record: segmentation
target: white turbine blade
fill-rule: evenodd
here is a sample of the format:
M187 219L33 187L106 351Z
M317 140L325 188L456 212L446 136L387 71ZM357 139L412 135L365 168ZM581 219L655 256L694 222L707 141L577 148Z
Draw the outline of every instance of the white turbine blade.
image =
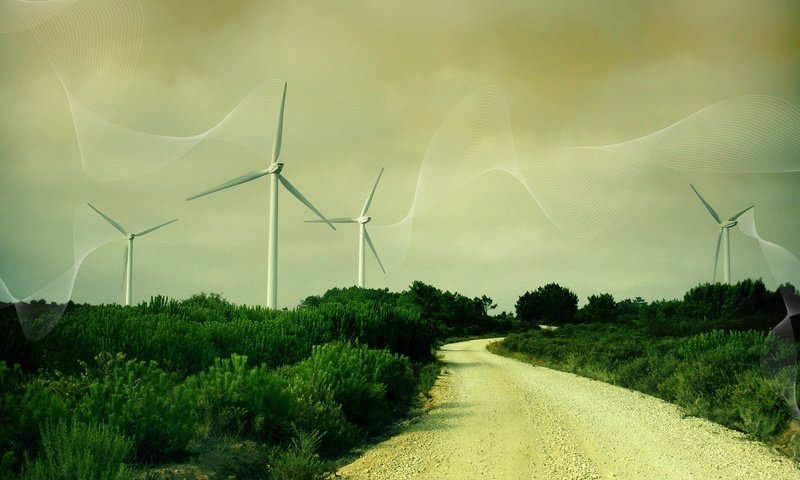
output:
M368 210L372 200L377 187L379 181L384 170L384 168L382 168L370 193L361 211L360 216L365 216Z
M134 236L142 236L155 230L172 223L178 221L178 219L174 219L169 221L142 231L134 234Z
M718 262L720 251L720 247L723 234L723 229L721 229L717 240L715 257L714 272L712 280L712 284L715 280L718 266Z
M278 179L286 189L296 197L299 201L305 205L310 209L316 214L327 224L334 230L337 230L330 221L299 192L285 177L279 174L276 174Z
M722 223L720 218L719 216L714 210L703 198L695 188L694 186L690 184L691 187L712 216L717 222L718 224Z
M305 223L338 223L342 224L347 223L358 223L358 220L354 218L332 218L334 219L320 220L306 220Z
M746 212L751 209L754 208L754 205L752 205L750 206L738 213L734 215L729 218L729 221L733 221Z
M379 264L380 267L384 274L386 273L381 261L375 248L368 233L365 228L364 234L365 232L365 239L367 243L374 255Z
M120 225L109 217L90 204L88 203L86 204L90 207L100 215L108 222L119 231L124 235L127 236L128 232Z
M125 251L124 249L123 268L123 276L120 288L124 288L127 276L128 262L128 249L129 247L127 242L126 241Z
M279 116L278 126L277 128L273 148L272 162L276 163L280 155L281 146L282 142L282 130L283 126L284 112L287 88L287 84L285 81Z
M269 172L265 170L257 170L259 171L254 171L234 179L198 194L189 197L185 200L191 200L200 197L250 181L261 177L268 174Z

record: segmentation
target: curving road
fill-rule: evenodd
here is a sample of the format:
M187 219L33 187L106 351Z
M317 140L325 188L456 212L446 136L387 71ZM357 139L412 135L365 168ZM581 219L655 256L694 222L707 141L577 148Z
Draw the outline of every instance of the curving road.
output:
M359 459L337 471L337 477L355 480L434 479L545 479L552 480L613 478L632 479L743 479L800 479L800 470L797 465L761 444L748 441L740 434L704 420L683 417L677 407L646 395L574 375L529 365L489 353L484 347L492 340L475 340L443 346L441 352L448 368L433 391L437 406L411 424L400 434L368 449Z

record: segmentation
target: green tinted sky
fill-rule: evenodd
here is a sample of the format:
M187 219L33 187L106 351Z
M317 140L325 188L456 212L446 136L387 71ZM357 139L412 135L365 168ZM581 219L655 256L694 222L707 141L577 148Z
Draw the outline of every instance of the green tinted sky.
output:
M741 95L768 94L800 104L800 8L796 1L642 2L638 1L370 2L142 0L141 48L129 87L113 121L120 125L160 135L193 135L214 125L260 83L276 78L289 82L283 152L287 177L329 216L356 215L380 167L387 167L372 208L374 226L400 221L411 204L422 159L433 134L459 102L482 85L497 85L506 94L515 145L520 153L547 147L611 144L646 135L718 101ZM90 179L83 170L67 96L33 33L25 31L0 35L0 223L0 274L16 296L23 297L56 277L71 264L73 210L87 200L133 230L178 217L181 221L136 242L135 299L159 293L181 298L200 291L219 292L235 302L265 303L266 282L267 181L260 181L189 203L183 198L263 165L262 161L237 146L208 140L158 172L130 180L107 182ZM368 258L367 285L401 290L417 279L471 296L488 294L509 310L520 293L552 281L571 287L582 298L606 290L617 297L674 298L711 276L716 228L687 185L692 181L724 217L755 202L760 235L800 255L800 174L700 174L645 165L630 198L614 223L590 239L576 238L555 228L513 176L490 171L415 219L408 257L400 268L384 276ZM301 222L311 217L298 202L282 196L279 304L292 307L305 296L356 283L356 229L345 226L337 232ZM87 258L76 280L76 301L120 302L123 240L99 249ZM732 231L733 278L760 277L775 286L756 242Z

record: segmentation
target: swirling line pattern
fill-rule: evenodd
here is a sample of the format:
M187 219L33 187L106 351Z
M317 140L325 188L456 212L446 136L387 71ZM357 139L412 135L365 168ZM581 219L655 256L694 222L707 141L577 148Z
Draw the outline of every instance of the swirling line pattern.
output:
M517 179L554 225L573 236L592 237L615 221L627 201L644 164L697 172L754 173L797 171L800 146L800 115L796 107L782 100L765 96L744 96L716 103L654 133L624 142L602 146L552 148L518 155L514 143L506 99L501 89L489 85L472 93L446 118L429 143L420 168L414 198L405 217L396 224L372 228L378 243L395 244L395 266L402 262L411 239L413 219L489 171L505 171ZM177 159L206 138L236 143L268 160L282 82L262 83L216 124L195 136L179 137L137 131L112 122L131 81L141 45L142 11L138 0L3 0L0 4L0 33L31 29L64 88L71 109L83 167L89 177L102 180L128 179L150 173ZM65 302L70 296L79 265L91 250L81 250L70 270L29 299L47 293ZM0 293L9 303L18 303L0 279ZM82 230L82 221L76 221L76 231Z
M157 170L182 156L201 142L210 139L234 143L250 150L265 160L269 159L283 83L276 80L261 84L239 102L229 113L208 129L195 135L182 137L138 131L113 122L114 118L121 103L125 98L134 73L142 42L143 14L139 0L1 0L0 9L0 33L29 29L33 33L64 89L71 111L84 172L93 180L123 180L138 177Z
M505 95L499 87L487 86L474 91L447 117L433 136L423 158L412 203L402 221L391 225L372 227L372 234L379 243L391 245L396 253L385 262L393 270L403 263L410 238L414 217L429 210L443 199L490 171L504 171L516 179L555 226L568 234L578 237L591 237L613 224L628 200L643 166L651 165L684 171L710 173L762 173L795 172L800 170L800 110L784 100L768 96L741 96L713 104L653 133L623 142L610 145L551 148L518 155L515 148Z
M42 339L49 333L59 320L71 298L76 277L85 258L95 250L109 243L120 239L119 232L101 218L85 203L76 208L73 217L73 264L55 279L38 290L23 298L16 298L10 291L4 281L0 277L0 306L13 303L26 338L33 341ZM49 303L31 303L35 300L47 299Z

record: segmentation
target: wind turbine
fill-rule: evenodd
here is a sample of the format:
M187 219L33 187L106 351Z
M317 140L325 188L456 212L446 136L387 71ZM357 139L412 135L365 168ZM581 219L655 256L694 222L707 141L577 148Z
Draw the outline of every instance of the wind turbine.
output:
M146 229L135 233L128 233L123 227L108 216L100 211L92 205L87 204L115 228L128 238L125 255L124 282L126 286L125 303L126 307L130 305L132 294L132 281L133 259L133 242L136 237L142 236L178 220L174 219L169 221Z
M729 231L732 227L737 225L737 219L743 214L754 207L754 204L748 207L736 214L732 216L726 221L722 221L716 211L707 203L694 186L689 184L721 229L717 241L716 248L714 272L714 280L716 277L717 267L720 250L720 245L722 242L724 255L723 262L723 282L730 285L730 246Z
M366 224L370 222L371 217L366 216L378 184L384 169L382 168L371 191L368 196L358 217L348 218L349 217L329 219L329 223L356 223L359 225L358 282L357 286L361 288L365 287L365 243L369 246L375 257L382 271L386 273L373 243L366 229ZM321 223L321 221L313 220L306 223Z
M211 189L189 197L187 201L254 180L266 175L270 175L270 202L268 240L268 279L267 308L277 309L277 284L278 210L278 182L333 229L335 228L316 207L315 207L281 174L284 164L278 161L281 148L283 121L287 86L285 82L279 115L279 119L273 146L272 162L265 170L257 170L236 178Z

